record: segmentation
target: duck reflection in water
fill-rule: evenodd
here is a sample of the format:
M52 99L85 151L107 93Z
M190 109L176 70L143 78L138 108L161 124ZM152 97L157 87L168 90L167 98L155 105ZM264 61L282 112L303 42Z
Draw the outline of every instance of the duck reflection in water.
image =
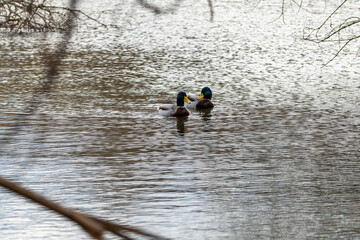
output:
M177 132L178 136L183 137L186 135L184 134L188 132L188 131L186 127L185 126L185 122L187 122L188 118L189 117L178 117L176 118L177 120Z
M197 113L198 111L201 115L201 118L204 124L203 128L204 132L208 132L211 131L212 127L211 117L212 115L211 113L212 109L197 109Z

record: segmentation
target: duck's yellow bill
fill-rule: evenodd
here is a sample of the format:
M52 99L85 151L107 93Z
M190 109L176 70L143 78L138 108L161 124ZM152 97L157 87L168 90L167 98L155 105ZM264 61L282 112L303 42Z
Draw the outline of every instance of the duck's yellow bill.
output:
M198 98L199 100L203 98L204 96L204 94L202 92L201 94Z
M185 96L184 99L185 102L189 104L190 104L190 100L186 97L188 96Z

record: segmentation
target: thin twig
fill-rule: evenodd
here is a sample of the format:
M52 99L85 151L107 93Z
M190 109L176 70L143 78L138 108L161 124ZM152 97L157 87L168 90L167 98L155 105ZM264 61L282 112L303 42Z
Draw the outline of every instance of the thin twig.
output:
M319 44L326 42L338 42L343 45L340 48L332 58L323 65L326 66L336 58L344 49L349 43L359 38L360 38L359 34L356 35L343 37L342 34L345 30L355 25L360 23L360 17L350 17L342 21L340 24L336 25L332 23L332 18L344 5L349 0L343 0L327 17L318 27L314 28L305 28L308 32L305 37L305 30L303 35L303 39L314 42ZM329 24L330 30L328 30L326 34L322 36L320 35L320 31L325 28L325 24ZM338 38L334 39L336 35Z
M86 24L86 20L90 20L106 28L109 26L107 25L99 21L99 20L80 10L70 8L70 7L53 6L49 4L49 0L32 0L28 1L24 0L20 1L10 0L0 0L0 27L8 29L10 33L19 33L25 30L38 31L47 31L64 30L66 26L63 20L66 16L66 12L72 12L75 16L77 18L81 20Z
M69 12L72 12L73 14L77 13L86 17L86 18L91 20L106 28L107 28L109 27L105 24L101 22L97 19L94 18L80 10L68 8L67 7L51 6L46 6L47 8L52 9L60 9L65 10Z
M328 22L330 18L331 20L331 18L344 4L349 0L345 0L331 13L325 20L318 28L319 29L321 29L326 23L327 22Z
M285 0L282 0L281 8L281 12L279 16L277 17L272 21L270 22L276 22L278 19L282 18L283 23L286 24L285 21Z
M325 65L324 63L324 67L326 66L336 58L344 49L348 44L356 39L360 38L360 34L359 36L357 36L347 40L337 52Z

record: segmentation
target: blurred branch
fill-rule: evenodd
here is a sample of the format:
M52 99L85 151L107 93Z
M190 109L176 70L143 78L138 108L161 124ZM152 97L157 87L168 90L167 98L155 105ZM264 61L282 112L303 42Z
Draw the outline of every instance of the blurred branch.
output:
M86 231L93 237L96 239L102 239L101 237L104 231L105 231L104 227L96 223L94 220L74 211L63 207L49 200L45 199L45 198L26 189L13 182L0 177L0 185L5 188L20 195L33 201L70 219L77 223Z
M173 3L166 7L161 8L154 4L147 2L149 1L143 0L137 0L137 3L141 6L147 9L148 9L156 14L164 14L168 13L173 12L179 7L182 0L175 0Z
M145 8L146 8L152 11L156 14L159 14L164 12L164 11L155 5L151 4L144 0L137 0L138 4Z
M137 3L141 6L147 9L148 9L156 14L164 14L168 13L173 12L179 7L182 0L176 0L171 4L167 7L165 7L161 8L154 4L152 4L145 0L137 0ZM213 21L214 17L214 12L212 0L207 0L208 2L209 7L210 11L210 21Z
M103 234L108 231L124 239L130 240L134 238L132 238L127 235L131 234L135 234L150 238L152 239L165 240L165 238L161 237L136 228L117 224L101 219L80 213L80 212L64 207L40 195L26 189L27 188L22 187L16 183L6 179L0 176L0 186L1 186L24 197L64 216L81 226L87 233L95 239L102 240L103 238Z

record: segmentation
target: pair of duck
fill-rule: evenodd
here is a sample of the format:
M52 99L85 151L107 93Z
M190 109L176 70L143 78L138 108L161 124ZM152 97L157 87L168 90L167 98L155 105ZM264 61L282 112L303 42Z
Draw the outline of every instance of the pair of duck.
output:
M172 116L179 117L188 116L190 113L187 108L206 109L212 109L214 106L212 102L211 103L212 93L209 87L204 87L201 91L201 95L191 94L188 95L184 92L179 92L177 96L177 104L165 104L161 105L158 109L160 115L168 116Z

